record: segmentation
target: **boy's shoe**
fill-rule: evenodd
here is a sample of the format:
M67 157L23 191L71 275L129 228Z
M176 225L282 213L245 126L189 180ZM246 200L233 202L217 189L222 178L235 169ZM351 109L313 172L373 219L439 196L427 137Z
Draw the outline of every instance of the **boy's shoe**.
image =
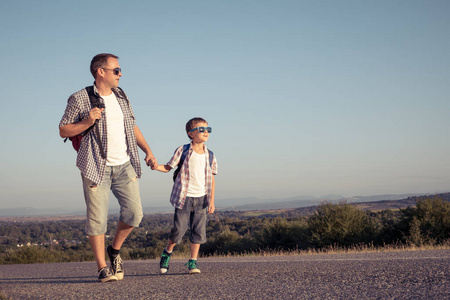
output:
M117 280L122 280L124 276L123 262L119 254L116 255L112 254L112 249L111 245L107 247L107 251L110 261L112 273L117 277Z
M189 274L196 274L201 273L200 269L199 268L199 264L198 266L197 260L191 259L184 265L187 265L189 270Z
M172 254L167 252L165 248L161 256L160 263L160 273L163 274L167 272L169 268L169 264L170 258Z
M103 283L108 282L117 281L118 279L115 275L114 276L108 267L104 267L98 271L99 275L98 276L98 280Z

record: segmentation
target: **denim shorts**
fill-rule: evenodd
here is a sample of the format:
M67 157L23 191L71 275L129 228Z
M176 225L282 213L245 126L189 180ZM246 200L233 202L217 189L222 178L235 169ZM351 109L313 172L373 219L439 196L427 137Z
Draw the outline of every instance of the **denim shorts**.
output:
M202 244L206 242L206 222L207 196L203 196L201 197L187 197L183 206L182 209L175 208L174 225L170 233L169 238L171 241L177 244L181 243L182 239L190 224L190 235L189 239L192 244Z
M143 217L143 213L139 191L139 185L138 178L134 169L129 161L127 163L117 166L106 166L105 173L101 184L97 185L82 175L83 187L87 211L86 230L86 235L93 236L105 234L107 230L107 221L109 206L109 197L111 190L119 202L120 208L120 221L130 226L138 227Z

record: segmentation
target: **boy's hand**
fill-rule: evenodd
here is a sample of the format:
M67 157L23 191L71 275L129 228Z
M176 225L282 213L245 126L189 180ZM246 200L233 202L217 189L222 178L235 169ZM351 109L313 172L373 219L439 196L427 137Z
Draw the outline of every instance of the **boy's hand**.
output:
M215 212L215 207L214 203L210 203L208 209L208 214L211 214Z

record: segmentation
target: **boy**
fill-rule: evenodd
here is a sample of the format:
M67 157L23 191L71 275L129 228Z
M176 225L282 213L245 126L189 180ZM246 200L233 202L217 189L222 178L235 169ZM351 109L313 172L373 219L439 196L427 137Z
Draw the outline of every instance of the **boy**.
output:
M215 209L214 201L215 183L214 177L217 173L217 162L213 153L207 149L205 143L208 139L211 132L211 127L207 127L208 123L203 118L193 118L186 123L186 131L188 136L191 140L190 144L178 147L169 162L165 165L158 165L156 170L163 172L168 172L180 164L178 174L175 178L170 200L175 209L174 220L174 225L170 233L168 243L161 256L160 265L160 271L162 275L167 272L169 268L169 261L175 245L180 243L188 227L188 222L190 225L190 234L191 258L186 265L188 266L189 274L194 274L201 273L197 261L200 244L206 243L206 212L210 213L214 213ZM180 161L184 158L184 162Z

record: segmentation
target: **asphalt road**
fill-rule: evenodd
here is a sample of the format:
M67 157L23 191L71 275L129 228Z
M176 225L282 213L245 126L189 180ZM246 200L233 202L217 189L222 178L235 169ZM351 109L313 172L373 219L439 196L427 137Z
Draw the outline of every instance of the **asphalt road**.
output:
M202 274L189 275L185 266L186 260L172 259L168 275L159 275L159 260L125 261L125 277L122 281L102 284L96 281L95 263L72 263L17 265L0 265L0 295L7 299L192 299L441 299L450 299L450 250L422 251L323 255L278 256L199 259Z

